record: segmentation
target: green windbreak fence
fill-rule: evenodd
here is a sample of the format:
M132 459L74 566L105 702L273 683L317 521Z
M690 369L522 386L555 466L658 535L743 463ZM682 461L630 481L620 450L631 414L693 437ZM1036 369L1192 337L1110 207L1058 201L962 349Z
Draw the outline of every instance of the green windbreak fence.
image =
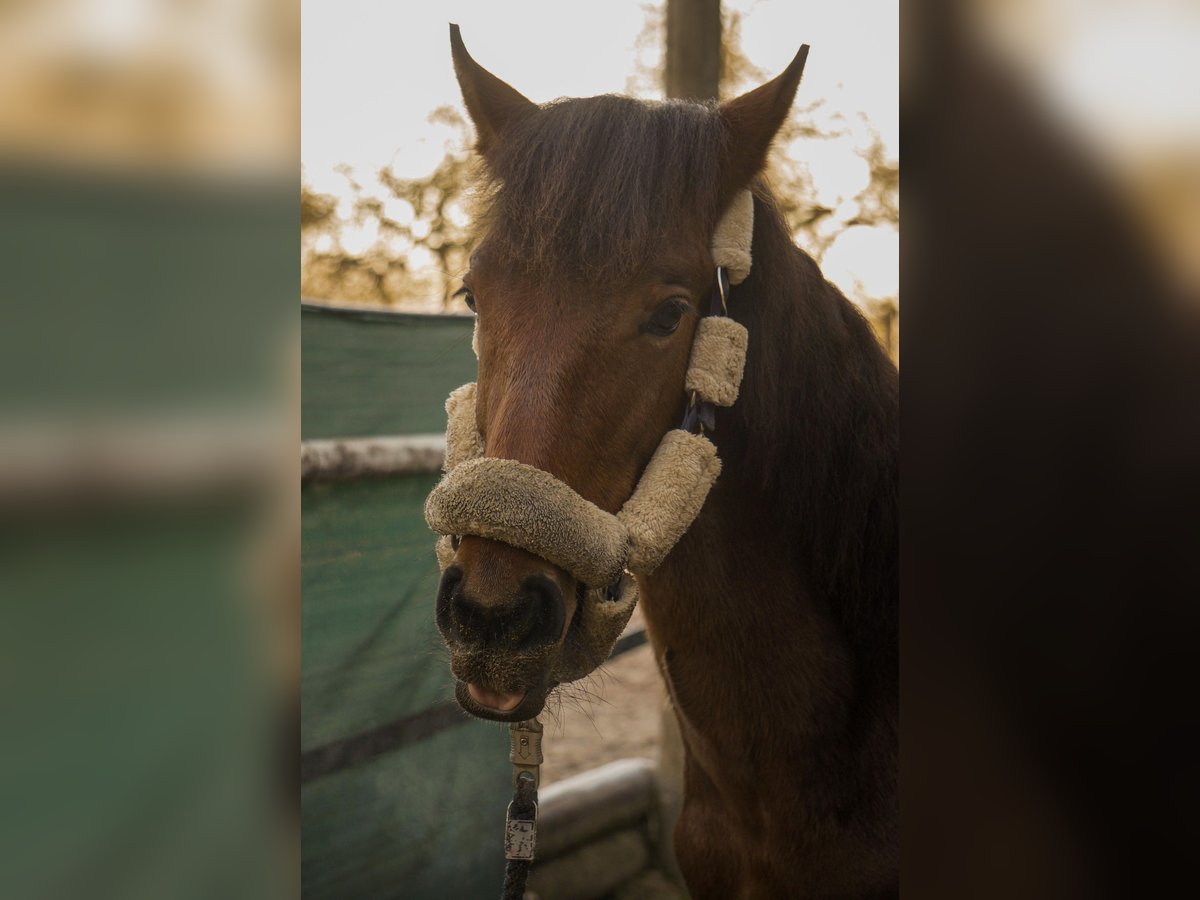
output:
M476 365L470 346L474 317L414 315L348 311L305 305L302 312L302 439L436 433L445 431L444 402L450 390L475 379Z
M504 811L510 796L506 728L466 718L452 703L452 683L432 615L438 572L421 507L435 475L308 483L302 489L302 566L303 620L302 739L303 896L313 900L371 898L493 898L504 872L501 843ZM475 361L470 349L472 319L340 312L306 306L302 315L303 436L307 439L431 433L444 430L443 402L451 389L475 377Z

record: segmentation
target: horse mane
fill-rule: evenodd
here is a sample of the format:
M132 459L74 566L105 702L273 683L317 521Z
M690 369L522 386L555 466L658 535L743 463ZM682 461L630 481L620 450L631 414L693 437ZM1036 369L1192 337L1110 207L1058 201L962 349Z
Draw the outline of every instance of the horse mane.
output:
M754 262L749 278L731 292L730 311L751 333L742 391L733 408L718 411L717 440L728 471L737 472L745 485L761 492L783 540L794 546L812 587L826 598L861 662L894 675L898 630L898 375L863 315L822 274L816 262L796 246L765 181L755 183Z
M897 626L898 386L896 372L863 316L820 272L816 262L796 247L767 186L755 184L754 264L749 278L733 290L730 313L750 330L750 346L741 397L731 409L718 411L717 441L728 473L763 496L783 539L792 543L813 587L826 598L860 659L894 670ZM713 105L685 101L647 102L615 95L556 101L533 110L506 128L503 140L488 148L477 193L477 215L491 250L536 278L626 284L654 262L681 221L700 222L711 232L727 196L720 181L728 134Z

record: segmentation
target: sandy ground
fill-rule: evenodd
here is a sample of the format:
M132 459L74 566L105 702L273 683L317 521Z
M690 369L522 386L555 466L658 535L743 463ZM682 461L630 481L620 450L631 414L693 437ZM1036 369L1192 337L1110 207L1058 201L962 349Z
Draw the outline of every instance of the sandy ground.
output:
M665 693L650 645L646 644L619 657L585 680L572 686L561 700L551 699L541 717L544 725L542 783L548 784L617 759L628 757L658 758L661 722L665 701ZM636 609L626 632L644 627L640 609Z
M677 814L681 788L676 773L680 771L680 745L676 728L664 743L663 729L666 694L651 647L648 643L617 658L557 702L551 700L541 718L544 725L542 781L543 786L621 758L646 757L660 764L659 776L663 815ZM605 900L688 900L679 873L672 875L653 865ZM644 628L640 607L635 611L625 633ZM665 832L655 840L668 840L669 826L664 825Z

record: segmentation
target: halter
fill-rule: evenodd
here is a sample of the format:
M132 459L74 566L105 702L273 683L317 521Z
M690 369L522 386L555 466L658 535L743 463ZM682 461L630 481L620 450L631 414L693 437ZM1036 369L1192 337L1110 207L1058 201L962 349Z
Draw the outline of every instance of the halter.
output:
M446 403L448 418L445 475L426 500L425 517L431 529L442 536L435 547L442 571L453 559L459 535L472 535L497 540L533 553L570 573L587 591L578 609L578 639L565 648L549 677L561 683L584 677L607 658L638 601L636 581L629 575L648 575L655 571L696 518L722 467L716 448L707 435L715 429L715 406L730 407L739 395L749 332L727 316L730 286L743 282L750 272L754 198L747 189L738 194L716 227L711 245L716 272L707 310L696 326L685 382L688 404L680 427L666 432L627 502L615 515L602 510L553 475L515 460L487 457L475 416L476 385L472 382L452 392Z

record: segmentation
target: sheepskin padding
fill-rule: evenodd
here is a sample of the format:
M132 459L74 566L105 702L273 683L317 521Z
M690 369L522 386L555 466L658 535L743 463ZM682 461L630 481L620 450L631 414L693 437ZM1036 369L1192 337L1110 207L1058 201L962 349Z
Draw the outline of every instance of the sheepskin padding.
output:
M731 406L737 398L744 369L749 331L742 325L726 317L710 316L700 319L696 330L685 380L686 391L696 392L701 399L722 407Z
M501 541L525 550L562 568L588 586L609 586L621 576L628 553L628 539L625 528L615 516L600 509L551 474L513 460L482 457L461 462L448 472L427 498L425 509L426 520L434 531L443 534L470 534Z
M439 567L439 571L444 572L447 567L453 562L456 551L453 546L451 537L448 535L441 535L435 543L435 552Z
M630 552L626 567L635 574L650 574L655 570L694 521L721 469L715 446L707 438L674 428L665 435L642 476L635 491L616 516L628 531Z
M583 603L579 604L560 654L550 669L551 678L561 683L573 681L587 676L607 660L631 616L638 600L638 587L633 577L626 573L619 584L616 599L609 599L605 588L589 589Z
M443 469L448 472L466 460L482 456L484 452L483 440L478 430L476 419L476 383L468 383L454 390L449 396L445 404L447 415L446 447Z
M712 241L712 253L715 266L726 268L731 284L739 284L748 277L751 267L751 249L753 233L753 196L749 190L743 190L737 194L717 225Z
M429 526L442 536L470 534L494 539L524 549L568 571L583 584L600 588L613 584L625 569L638 574L652 574L694 521L722 467L714 446L707 438L677 429L667 432L645 470L634 493L616 516L606 513L549 473L515 461L476 456L463 460L464 446L482 453L482 441L460 437L450 440L449 433L474 424L472 384L456 391L447 407L452 417L448 433L447 474L426 500L425 513ZM448 536L441 538L436 547L440 566L444 569L454 557Z

